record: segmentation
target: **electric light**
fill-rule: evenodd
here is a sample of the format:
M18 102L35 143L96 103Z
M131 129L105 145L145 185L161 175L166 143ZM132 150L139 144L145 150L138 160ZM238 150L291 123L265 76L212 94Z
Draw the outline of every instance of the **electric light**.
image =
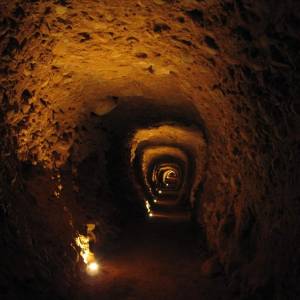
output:
M96 260L94 254L90 249L90 244L89 246L90 241L96 240L96 238L93 232L95 228L95 224L87 224L87 236L78 233L77 237L75 239L76 245L81 249L80 254L83 260L83 261L86 265L86 271L88 275L93 276L97 275L100 267L98 262Z
M149 201L145 200L145 204L149 218L150 217L154 216L153 215L151 211L151 207Z
M92 262L87 264L86 271L88 275L93 276L97 275L99 272L100 267L98 263L95 261Z
M157 199L154 199L154 203L157 203Z
M162 191L160 190L157 192L160 194L162 194Z

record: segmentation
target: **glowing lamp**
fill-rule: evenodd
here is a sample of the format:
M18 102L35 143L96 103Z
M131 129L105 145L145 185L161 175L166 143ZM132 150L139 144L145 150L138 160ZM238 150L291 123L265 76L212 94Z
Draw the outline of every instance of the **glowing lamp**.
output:
M86 269L87 274L91 276L94 276L98 274L99 272L100 267L98 263L95 260L94 262L88 263Z
M162 191L160 190L157 192L160 194L162 194Z
M90 250L90 241L95 241L96 239L95 235L94 235L93 231L95 228L95 224L87 224L87 227L88 235L86 236L78 233L77 237L75 239L76 245L81 249L80 254L83 260L83 261L86 265L86 271L88 275L93 276L97 275L99 272L100 267L98 262L96 261L94 253Z

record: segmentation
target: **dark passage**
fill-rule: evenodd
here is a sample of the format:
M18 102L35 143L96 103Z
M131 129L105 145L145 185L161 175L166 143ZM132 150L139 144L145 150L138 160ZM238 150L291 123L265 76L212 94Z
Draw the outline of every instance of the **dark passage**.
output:
M300 300L300 160L300 87L300 1L294 0L100 0L0 0L0 300L96 300L101 299L124 300L219 300Z

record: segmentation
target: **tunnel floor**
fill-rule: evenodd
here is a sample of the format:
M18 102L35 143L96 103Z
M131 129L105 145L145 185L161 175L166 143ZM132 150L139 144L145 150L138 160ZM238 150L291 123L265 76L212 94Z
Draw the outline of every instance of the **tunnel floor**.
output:
M117 249L110 253L102 256L102 269L99 277L88 279L89 295L90 299L134 299L138 300L145 299L228 299L224 277L220 275L213 278L201 276L201 264L207 257L207 253L201 246L201 241L195 237L195 233L191 229L191 223L179 214L169 218L151 218L144 223L127 229L122 238Z

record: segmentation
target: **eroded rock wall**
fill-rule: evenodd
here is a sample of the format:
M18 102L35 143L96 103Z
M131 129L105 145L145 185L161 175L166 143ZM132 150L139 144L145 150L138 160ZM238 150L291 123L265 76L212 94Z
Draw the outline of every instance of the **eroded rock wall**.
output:
M13 138L14 142L10 148L16 147L18 157L7 160L3 154L1 163L6 171L10 163L16 166L16 174L21 177L20 161L35 165L50 172L65 165L73 154L81 162L104 145L107 150L106 133L94 127L93 114L99 115L111 107L111 99L136 96L158 99L160 94L182 93L197 107L209 136L208 172L199 210L199 222L203 224L211 249L216 252L230 278L231 285L247 294L265 285L271 294L275 278L277 292L283 297L293 297L292 291L283 284L288 277L296 282L299 272L296 268L299 256L299 87L299 60L300 40L299 35L300 13L297 1L146 1L30 1L23 3L16 1L1 1L1 82L3 125L11 128L8 134L3 134L3 140ZM3 206L13 203L7 197L14 194L19 188L8 188L9 182L3 181L3 189L7 191ZM32 206L24 200L28 210Z

